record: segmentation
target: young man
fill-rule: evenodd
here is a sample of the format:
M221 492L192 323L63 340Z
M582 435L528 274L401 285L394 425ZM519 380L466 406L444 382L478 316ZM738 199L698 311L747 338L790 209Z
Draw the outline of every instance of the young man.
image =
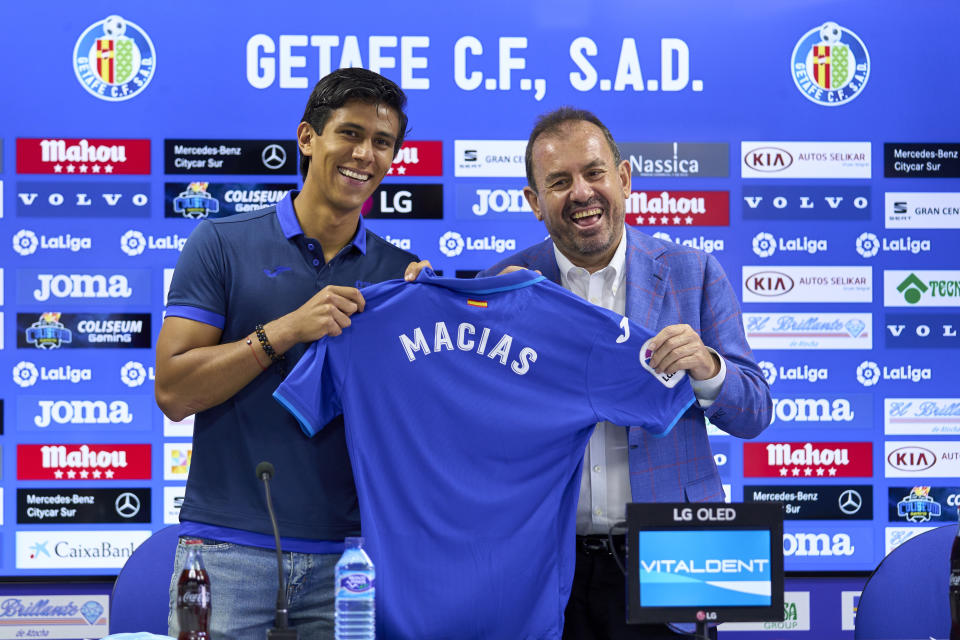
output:
M406 129L405 96L399 86L375 73L357 68L337 70L316 83L297 131L304 189L291 193L275 207L200 223L186 244L171 282L165 319L156 346L156 400L162 411L174 421L195 413L192 462L181 512L181 537L203 539L202 556L212 584L212 637L262 640L273 622L277 585L275 544L261 480L253 472L260 461L270 461L276 468L271 489L282 541L291 622L304 638L333 638L333 568L343 548L343 538L360 534L358 503L340 417L310 440L271 394L310 343L326 335L338 336L351 322L350 315L364 310L364 300L356 286L401 277L414 256L391 245L365 228L360 209L381 182L401 145ZM181 540L171 583L170 635L178 635L175 612L176 582L186 554Z
M753 359L743 330L737 297L718 262L706 253L658 240L625 225L625 199L630 193L630 163L623 161L608 129L588 111L563 108L543 116L532 131L526 148L527 200L550 234L550 239L503 260L479 275L494 275L511 266L533 269L592 303L625 315L656 333L651 364L659 372L688 371L698 401L664 438L653 437L639 428L599 423L586 450L577 515L577 552L573 589L565 613L564 640L592 640L677 637L664 626L630 626L625 623L625 581L608 550L606 535L612 524L625 520L625 503L632 501L723 501L722 486L708 441L704 417L733 436L756 437L770 422L772 405L768 387ZM622 556L623 539L620 535L616 552Z

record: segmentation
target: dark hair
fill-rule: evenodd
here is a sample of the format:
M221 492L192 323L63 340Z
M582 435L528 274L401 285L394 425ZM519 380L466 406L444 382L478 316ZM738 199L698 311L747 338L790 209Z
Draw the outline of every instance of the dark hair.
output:
M533 163L532 156L534 143L540 135L557 132L567 122L585 121L594 124L602 131L613 156L615 165L619 165L621 160L620 152L608 128L592 112L567 106L563 106L551 112L541 115L538 119L529 137L525 153L525 159L526 175L529 187L536 191L537 189L533 173Z
M333 111L344 106L348 101L357 100L373 104L383 104L394 109L399 119L399 126L394 152L397 153L402 145L407 128L408 118L404 111L407 99L401 88L394 82L374 72L361 68L346 68L333 71L317 82L309 98L301 121L310 124L318 134L322 134L325 125ZM301 154L300 163L301 178L306 179L310 157Z

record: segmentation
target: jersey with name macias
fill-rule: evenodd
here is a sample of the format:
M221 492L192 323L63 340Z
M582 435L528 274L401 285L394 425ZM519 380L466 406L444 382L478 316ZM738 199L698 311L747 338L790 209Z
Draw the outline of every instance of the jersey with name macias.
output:
M574 522L583 452L594 424L602 420L644 426L656 433L666 433L695 399L683 373L660 377L647 365L649 332L617 314L589 304L530 270L472 280L439 278L426 269L415 282L389 281L363 289L367 307L340 336L315 342L273 395L296 416L305 432L314 435L334 415L342 411L359 496L363 534L377 573L377 636L386 638L506 640L560 638L574 566Z

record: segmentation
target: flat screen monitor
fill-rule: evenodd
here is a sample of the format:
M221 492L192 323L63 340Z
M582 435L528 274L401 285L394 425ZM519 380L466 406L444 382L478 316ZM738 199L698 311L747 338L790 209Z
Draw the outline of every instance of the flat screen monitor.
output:
M783 507L776 503L717 504L665 503L632 503L627 505L628 543L628 621L633 623L754 621L782 620L784 596Z

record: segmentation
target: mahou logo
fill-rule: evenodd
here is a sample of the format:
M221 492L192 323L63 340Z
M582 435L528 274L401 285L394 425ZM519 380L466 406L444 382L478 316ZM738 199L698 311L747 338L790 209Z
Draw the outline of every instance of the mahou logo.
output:
M633 191L626 200L626 223L637 226L725 226L729 224L729 191Z
M84 445L23 444L17 446L17 479L22 480L41 480L114 479L119 480L150 479L150 460L151 444L98 444Z
M838 477L872 477L872 442L855 442L799 443L790 443L744 443L744 476L749 477L817 478Z
M95 175L145 175L150 173L150 139L74 139L18 138L16 142L17 172L24 174Z
M403 144L387 172L387 176L442 176L442 141L411 141L407 140Z

